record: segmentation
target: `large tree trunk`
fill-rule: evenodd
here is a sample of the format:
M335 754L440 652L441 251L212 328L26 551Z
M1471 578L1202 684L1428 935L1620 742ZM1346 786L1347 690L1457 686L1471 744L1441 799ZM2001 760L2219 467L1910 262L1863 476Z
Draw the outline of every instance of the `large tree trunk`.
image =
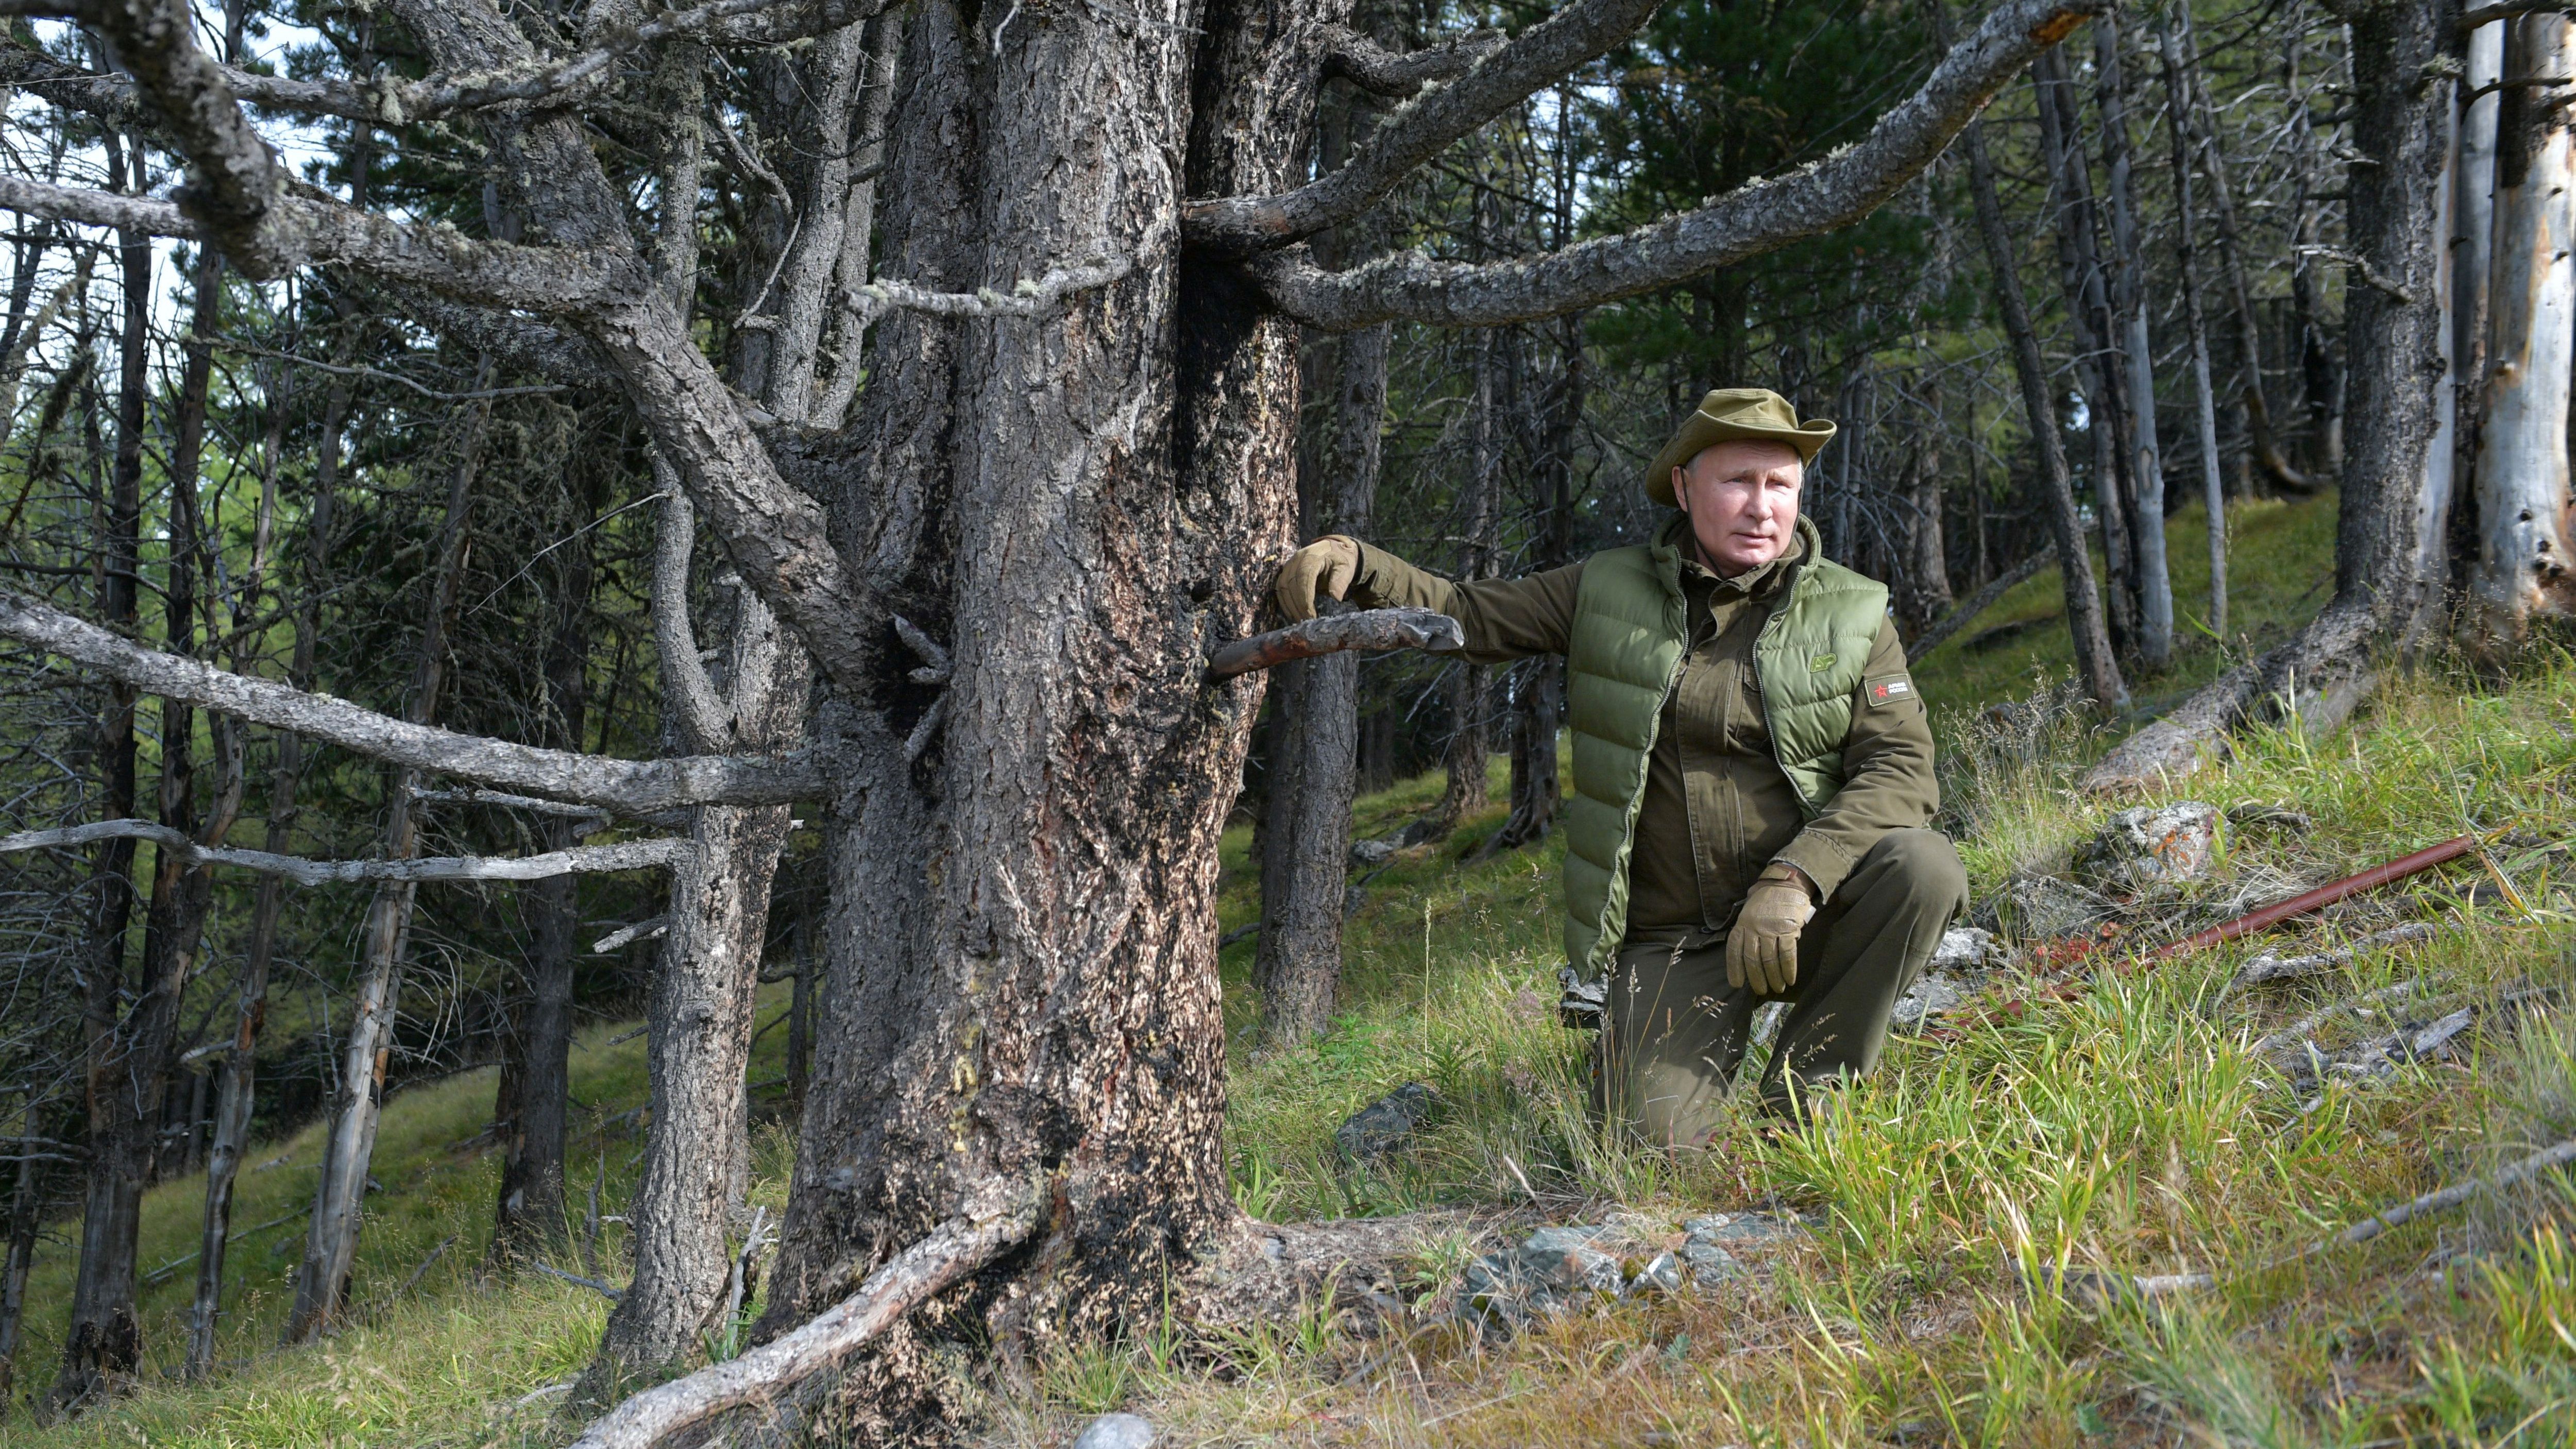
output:
M1181 197L1276 187L1300 152L1315 37L1261 6L1210 6L1196 39L1176 30L970 22L940 0L914 9L883 223L888 269L927 285L1003 287L1068 260L1132 256L1126 277L1036 322L887 319L862 400L874 452L909 454L911 467L847 469L888 493L843 495L836 520L851 556L875 559L887 594L953 654L937 739L912 763L900 740L930 700L890 664L873 698L841 700L831 720L849 758L832 805L835 919L817 1066L769 1323L795 1324L933 1226L1007 1185L1046 1179L1051 1206L1038 1245L982 1274L948 1311L884 1340L849 1382L834 1432L886 1436L939 1413L914 1334L971 1332L1013 1359L1032 1339L1144 1320L1233 1222L1219 1149L1223 1049L1210 910L1218 842L1258 688L1201 683L1204 651L1245 631L1293 526L1295 329L1261 313L1230 271L1178 254L1172 231ZM1185 177L1160 164L1186 147Z
M2127 90L2116 16L2105 15L2093 21L2096 45L2096 78L2103 129L2112 254L2111 293L2119 328L2116 364L2105 369L2125 376L2129 431L2128 475L2132 486L2132 537L2139 615L2138 649L2141 661L2150 670L2163 668L2171 654L2174 623L2171 586L2166 554L2163 462L2157 429L2154 358L2150 337L2145 271L2132 185L2132 158L2126 118Z
M304 1256L297 1272L295 1300L282 1334L284 1343L308 1342L332 1322L345 1304L364 1208L369 1166L380 1115L416 883L402 880L380 886L369 906L361 971L355 989ZM450 482L407 719L419 725L434 721L445 680L448 637L470 551L472 494L490 414L487 399L470 405ZM422 777L416 768L404 767L388 773L385 859L410 859L418 847L415 791ZM489 362L478 370L478 392L489 383Z
M2475 472L2480 550L2468 591L2468 636L2483 649L2512 650L2525 639L2532 617L2576 610L2569 514L2568 415L2572 349L2576 349L2576 220L2576 163L2566 109L2545 86L2576 66L2576 28L2564 14L2533 14L2511 20L2505 47L2505 80L2497 122L2490 318L2485 377L2485 411Z
M49 1401L58 1410L75 1408L129 1378L139 1364L141 1345L134 1298L140 1205L160 1103L157 1087L143 1072L126 1070L166 1055L139 1038L175 1014L175 1004L139 999L131 1013L123 1010L126 943L135 897L131 878L136 844L129 838L102 842L94 859L84 1026L88 1142L91 1146L79 1258L62 1361ZM123 299L116 446L100 551L100 615L106 626L131 636L139 625L139 550L151 284L151 241L141 234L120 233ZM109 685L98 744L102 809L115 818L132 817L136 803L136 691L120 682ZM127 186L127 149L111 134L108 143L112 188Z
M2111 648L2094 582L2085 535L2062 445L2047 370L2016 270L2012 239L1997 196L1993 168L1985 150L1981 123L1971 123L1959 138L1969 160L1974 207L1993 278L1999 312L2012 350L2040 486L2061 570L2066 614L2080 675L2090 696L2105 710L2126 708L2127 690Z
M1927 372L1918 384L1925 411L1919 431L1909 448L1904 537L1905 557L1899 575L1900 622L1908 638L1919 635L1953 606L1943 528L1944 498L1944 443L1946 430L1939 373Z

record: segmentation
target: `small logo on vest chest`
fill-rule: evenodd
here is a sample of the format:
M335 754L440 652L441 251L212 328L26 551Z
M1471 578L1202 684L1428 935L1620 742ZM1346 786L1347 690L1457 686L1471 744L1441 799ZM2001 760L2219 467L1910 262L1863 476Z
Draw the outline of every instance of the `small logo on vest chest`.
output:
M1830 653L1815 656L1811 659L1810 668L1811 672L1820 673L1832 668L1836 662L1837 655Z

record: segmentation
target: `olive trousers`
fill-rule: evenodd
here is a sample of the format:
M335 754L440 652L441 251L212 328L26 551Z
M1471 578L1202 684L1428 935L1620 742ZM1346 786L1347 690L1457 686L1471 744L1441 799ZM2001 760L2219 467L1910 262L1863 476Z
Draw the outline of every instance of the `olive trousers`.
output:
M1895 830L1878 842L1808 924L1800 938L1798 978L1786 995L1773 996L1727 985L1724 932L1696 931L1628 942L1616 956L1594 1069L1595 1105L1605 1121L1655 1145L1702 1146L1718 1127L1731 1084L1744 1055L1756 1006L1775 999L1792 1002L1760 1082L1760 1104L1769 1111L1791 1111L1814 1086L1871 1070L1880 1055L1894 1006L1967 904L1966 878L1952 842L1935 830Z

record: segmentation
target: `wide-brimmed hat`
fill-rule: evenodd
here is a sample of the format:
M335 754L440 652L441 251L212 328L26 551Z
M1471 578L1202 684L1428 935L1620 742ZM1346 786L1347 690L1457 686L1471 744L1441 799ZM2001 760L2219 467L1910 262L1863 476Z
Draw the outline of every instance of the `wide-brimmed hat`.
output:
M1668 507L1675 504L1671 473L1709 446L1728 441L1759 440L1783 442L1797 450L1803 462L1809 464L1837 432L1833 422L1812 419L1800 422L1792 405L1778 393L1763 388L1723 388L1710 391L1646 471L1646 488L1651 499Z

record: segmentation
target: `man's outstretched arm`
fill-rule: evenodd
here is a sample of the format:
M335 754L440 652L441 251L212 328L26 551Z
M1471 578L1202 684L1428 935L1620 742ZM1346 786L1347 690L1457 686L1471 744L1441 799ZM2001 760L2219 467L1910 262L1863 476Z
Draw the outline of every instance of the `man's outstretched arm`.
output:
M1386 550L1334 534L1302 548L1281 570L1278 601L1287 617L1311 616L1315 596L1340 598L1363 608L1415 607L1433 610L1460 621L1467 640L1459 656L1479 664L1501 663L1530 655L1565 652L1583 565L1578 563L1518 579L1456 582L1414 566Z

